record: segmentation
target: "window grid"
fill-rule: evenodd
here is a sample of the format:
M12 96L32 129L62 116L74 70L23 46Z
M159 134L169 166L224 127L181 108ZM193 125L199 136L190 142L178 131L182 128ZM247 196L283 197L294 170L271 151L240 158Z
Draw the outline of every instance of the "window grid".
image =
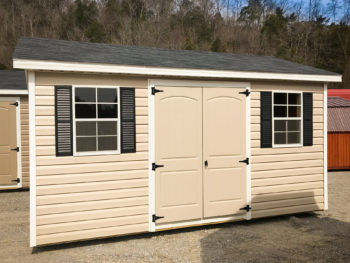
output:
M277 91L272 93L273 100L272 107L272 112L273 122L272 120L273 131L272 129L273 134L272 138L273 142L273 147L280 147L297 146L301 146L302 144L302 118L303 120L302 113L302 93L300 92L291 92L281 91ZM275 106L281 106L286 107L286 117L275 117ZM289 106L295 106L300 108L300 117L288 117L289 116ZM286 104L275 104L275 94L286 94ZM275 128L275 121L279 121L278 120L286 121L286 126L285 131L276 131ZM299 130L291 130L291 132L288 128L288 121L290 120L298 120L299 122ZM299 142L297 143L288 143L288 134L290 133L299 133ZM276 144L275 141L275 134L285 134L285 142L287 143L281 144ZM293 103L289 103L289 94L298 94L300 103L295 104Z
M119 119L120 113L120 104L119 102L120 98L119 87L101 86L89 86L86 85L82 86L73 86L74 93L72 97L73 103L73 112L74 134L74 155L99 155L115 153L120 154L120 123ZM75 92L76 88L95 88L95 102L75 102ZM95 118L76 118L75 106L81 104L95 104ZM116 89L117 93L117 102L98 102L98 89L101 88L106 89L104 88ZM98 113L98 105L102 105L100 104L117 105L117 118L99 118ZM96 147L96 151L77 151L77 138L93 138L97 138L95 139ZM95 122L95 135L76 135L77 131L76 126L77 122ZM104 138L106 137L117 137L117 150L99 150L99 146L98 139L100 138ZM99 135L98 123L105 122L111 122L113 121L116 125L116 135Z

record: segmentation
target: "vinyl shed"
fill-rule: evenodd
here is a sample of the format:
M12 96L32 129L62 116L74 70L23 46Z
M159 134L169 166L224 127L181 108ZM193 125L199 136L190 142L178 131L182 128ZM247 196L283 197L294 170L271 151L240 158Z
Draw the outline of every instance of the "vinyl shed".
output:
M23 71L12 71L2 70L0 73L0 154L0 190L5 190L23 188L29 188L29 135L28 112L28 95L25 72Z
M31 175L30 214L30 245L33 246L162 230L199 225L327 209L327 82L341 82L341 75L271 57L149 48L41 39L21 38L14 53L13 67L26 70L28 77L30 128L30 171Z

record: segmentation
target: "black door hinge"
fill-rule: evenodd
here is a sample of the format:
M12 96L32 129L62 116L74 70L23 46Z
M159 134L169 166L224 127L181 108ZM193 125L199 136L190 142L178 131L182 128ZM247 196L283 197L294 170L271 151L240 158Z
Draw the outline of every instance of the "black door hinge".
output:
M14 180L11 181L14 182L20 183L20 178L18 178Z
M164 167L164 165L157 165L156 163L152 163L152 170L154 171L158 168Z
M246 210L248 213L251 209L251 206L250 205L246 205L245 207L239 209L242 210Z
M19 102L14 102L16 103L12 103L9 105L15 105L17 108L19 104L17 103Z
M246 160L242 160L238 162L245 163L248 165L249 165L250 161L249 163L249 158L244 159Z
M239 94L246 94L244 95L249 96L251 92L247 89L243 92L239 92Z
M19 152L20 148L18 147L17 147L10 150L15 151Z
M156 220L164 218L164 216L156 216L154 213L152 216L152 222L156 222Z
M207 159L204 163L205 167L208 167L208 162Z
M154 87L152 87L151 90L152 95L154 95L159 92L165 92L162 90L157 89Z

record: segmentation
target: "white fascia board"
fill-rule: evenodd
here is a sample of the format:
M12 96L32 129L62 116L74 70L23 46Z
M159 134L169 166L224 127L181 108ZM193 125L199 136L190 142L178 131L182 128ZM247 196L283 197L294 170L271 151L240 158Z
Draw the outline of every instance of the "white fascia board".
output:
M7 89L3 89L1 90L0 91L0 95L28 95L28 90L13 90Z
M17 69L31 70L58 71L88 72L101 73L131 74L136 75L165 76L190 77L220 78L243 79L279 80L303 81L324 82L342 82L342 75L323 75L301 74L274 73L252 72L236 71L214 70L193 69L177 68L154 67L119 65L113 65L93 63L82 63L68 62L46 61L17 59L13 59L13 67Z

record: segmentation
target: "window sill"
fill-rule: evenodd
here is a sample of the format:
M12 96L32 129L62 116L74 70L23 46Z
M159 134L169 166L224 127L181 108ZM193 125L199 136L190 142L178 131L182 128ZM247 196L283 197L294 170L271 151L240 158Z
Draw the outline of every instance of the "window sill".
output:
M289 144L287 145L273 145L272 148L299 148L304 146L301 144Z
M73 157L77 157L90 156L113 155L120 155L120 151L102 151L100 152L75 152L73 155Z

